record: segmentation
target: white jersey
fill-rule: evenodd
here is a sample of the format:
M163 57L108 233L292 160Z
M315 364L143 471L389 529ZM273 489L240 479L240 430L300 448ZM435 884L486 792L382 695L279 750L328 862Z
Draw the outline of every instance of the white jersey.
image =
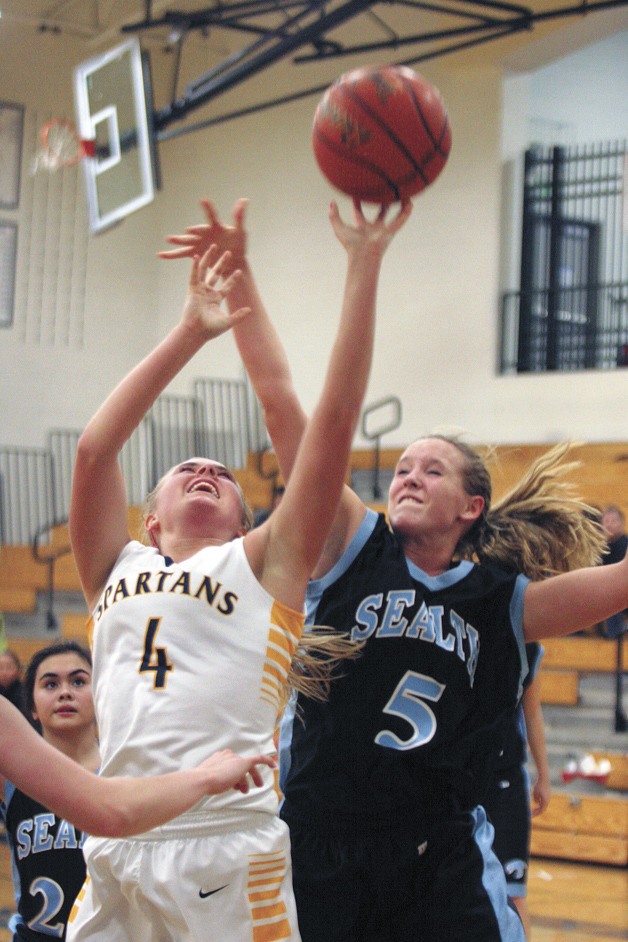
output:
M180 564L163 557L156 549L134 541L127 544L116 562L93 614L93 690L100 736L103 776L143 776L194 767L213 752L228 747L244 755L274 752L273 736L279 707L279 695L303 627L303 615L286 607L270 596L255 577L246 558L242 538L217 547L207 547ZM201 807L209 813L219 810L277 812L277 796L274 773L264 769L264 785L244 795L235 790L205 799Z

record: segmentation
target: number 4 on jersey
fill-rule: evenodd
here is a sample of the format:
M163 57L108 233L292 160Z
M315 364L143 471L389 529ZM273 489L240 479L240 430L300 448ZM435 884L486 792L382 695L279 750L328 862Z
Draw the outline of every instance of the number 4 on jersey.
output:
M155 673L153 684L154 689L164 688L166 685L167 673L173 670L173 666L167 659L167 649L164 647L155 647L154 644L155 637L160 625L161 619L157 618L151 618L148 623L145 638L145 642L144 651L140 667L140 673L151 671Z

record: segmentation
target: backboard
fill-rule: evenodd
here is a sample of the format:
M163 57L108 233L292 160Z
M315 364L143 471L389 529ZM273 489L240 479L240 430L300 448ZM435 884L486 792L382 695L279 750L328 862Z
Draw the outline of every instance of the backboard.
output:
M158 184L158 173L153 126L152 95L148 62L141 52L138 40L134 38L79 65L74 72L74 85L77 129L81 138L95 140L95 156L83 158L90 227L91 232L99 232L153 201Z

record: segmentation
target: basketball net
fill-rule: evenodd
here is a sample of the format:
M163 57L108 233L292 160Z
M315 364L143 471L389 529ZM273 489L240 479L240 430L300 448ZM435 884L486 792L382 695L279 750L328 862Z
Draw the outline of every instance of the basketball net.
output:
M52 172L64 167L70 167L76 165L85 157L95 157L95 141L80 138L74 124L70 120L59 118L54 118L43 125L38 134L39 145L30 170L34 174L42 170Z

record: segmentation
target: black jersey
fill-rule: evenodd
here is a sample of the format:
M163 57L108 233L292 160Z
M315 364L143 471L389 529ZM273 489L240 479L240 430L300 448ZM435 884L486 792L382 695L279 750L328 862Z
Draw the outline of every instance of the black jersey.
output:
M67 918L85 879L86 870L82 849L85 836L70 823L60 818L7 782L5 786L5 805L1 805L11 852L14 890L18 915L11 920L10 927L14 933L14 938L38 942L51 939L65 939Z
M366 642L359 657L340 666L327 702L322 704L301 697L284 718L281 735L281 785L287 807L329 820L330 816L392 821L422 818L431 820L474 807L482 795L489 769L500 748L504 717L515 712L526 670L522 625L523 595L527 579L495 568L463 562L437 577L429 577L408 560L384 518L370 511L344 556L326 576L309 584L307 622L347 630L353 639Z
M528 760L527 734L523 704L519 703L515 713L506 719L504 725L503 743L496 762L495 769L496 773L503 769L509 769L518 765L524 765ZM537 675L544 651L543 647L537 642L526 643L526 653L528 665L528 672L523 683L524 692Z

